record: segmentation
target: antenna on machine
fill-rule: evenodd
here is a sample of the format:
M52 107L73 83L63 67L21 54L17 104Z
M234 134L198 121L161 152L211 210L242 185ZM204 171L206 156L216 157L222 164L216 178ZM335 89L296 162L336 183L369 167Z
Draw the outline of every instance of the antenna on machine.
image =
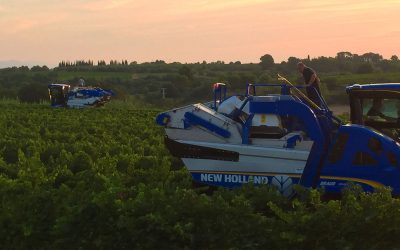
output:
M166 97L166 88L161 88L162 92L162 99L165 99Z
M83 78L80 78L78 82L78 86L82 86L81 87L85 86L85 82Z

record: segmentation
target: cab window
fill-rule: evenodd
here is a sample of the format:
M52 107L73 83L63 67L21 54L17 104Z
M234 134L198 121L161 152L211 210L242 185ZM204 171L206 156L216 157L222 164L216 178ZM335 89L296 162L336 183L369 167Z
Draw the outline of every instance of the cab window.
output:
M396 99L371 98L366 98L362 100L363 104L363 117L367 120L377 121L386 122L384 121L392 122L396 122L400 115L400 100Z
M396 155L392 152L388 152L387 155L388 162L389 162L391 166L396 167L399 165L397 159Z
M341 160L342 157L345 150L345 147L349 138L349 134L345 133L340 133L336 141L328 158L329 163L334 164Z
M357 152L354 156L352 164L358 166L377 166L378 163L377 162L372 156L365 152Z
M378 155L379 155L383 152L383 148L381 142L376 138L371 137L368 142L368 148L373 152Z

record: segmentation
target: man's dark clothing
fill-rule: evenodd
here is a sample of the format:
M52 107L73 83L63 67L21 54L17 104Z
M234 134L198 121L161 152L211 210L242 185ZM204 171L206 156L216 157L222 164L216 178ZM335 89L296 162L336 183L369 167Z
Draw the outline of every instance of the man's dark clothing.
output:
M308 67L304 67L304 69L302 73L303 75L304 80L306 84L309 84L309 80L310 81L313 74L316 74L314 70ZM317 77L313 83L311 83L311 85L316 86L318 85L318 80Z
M371 109L367 112L367 116L376 116L383 117L385 116L382 112L378 110L373 107L371 107Z
M321 105L319 96L321 96L321 94L319 86L319 80L317 76L316 79L308 86L306 88L307 95L309 99L319 106ZM316 72L312 69L308 67L305 67L302 73L306 85L307 84L308 85L312 75Z

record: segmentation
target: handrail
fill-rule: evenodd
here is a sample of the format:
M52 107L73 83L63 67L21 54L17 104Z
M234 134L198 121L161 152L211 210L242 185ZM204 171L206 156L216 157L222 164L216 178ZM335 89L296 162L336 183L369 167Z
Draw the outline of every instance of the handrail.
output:
M323 106L325 110L330 111L328 106L325 100L322 96L313 85L312 87L320 100L321 100L321 106Z
M287 85L287 83L247 83L248 87L282 87ZM295 87L300 88L304 88L307 86L299 85L295 85Z
M302 92L294 85L288 80L284 77L279 74L278 75L278 80L283 81L290 85L297 93L298 94L309 104L315 109L321 110L320 109L320 107L311 100Z

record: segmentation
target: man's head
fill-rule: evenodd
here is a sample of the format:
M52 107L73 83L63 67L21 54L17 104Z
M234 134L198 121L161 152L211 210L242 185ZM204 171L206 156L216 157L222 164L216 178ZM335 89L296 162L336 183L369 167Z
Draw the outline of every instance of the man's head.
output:
M305 64L303 62L299 62L297 65L297 68L300 73L302 73L305 67Z

